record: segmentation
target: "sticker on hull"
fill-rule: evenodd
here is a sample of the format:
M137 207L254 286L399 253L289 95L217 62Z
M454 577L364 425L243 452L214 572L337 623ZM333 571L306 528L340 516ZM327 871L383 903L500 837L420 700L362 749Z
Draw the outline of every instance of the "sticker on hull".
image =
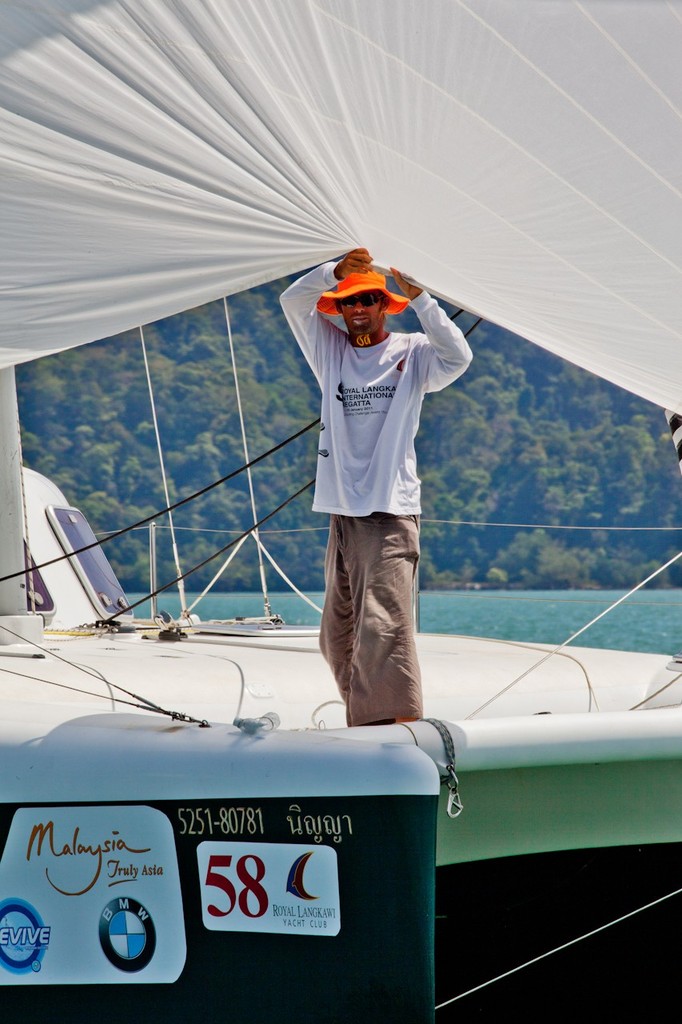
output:
M337 852L329 846L314 847L285 844L210 842L199 843L197 854L204 926L209 930L263 932L331 937L338 934L341 928Z
M0 985L170 983L178 979L187 957L182 899L174 837L169 819L157 809L144 806L69 807L23 808L15 811L0 865Z

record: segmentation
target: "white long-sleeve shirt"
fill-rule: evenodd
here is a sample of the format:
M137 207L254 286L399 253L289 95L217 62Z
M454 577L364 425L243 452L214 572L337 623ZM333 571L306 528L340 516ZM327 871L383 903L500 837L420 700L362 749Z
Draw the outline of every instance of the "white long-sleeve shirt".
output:
M431 296L424 291L410 303L425 333L391 333L382 343L365 348L354 348L345 332L315 309L322 291L330 290L338 283L334 275L335 263L326 263L298 279L281 296L282 307L294 335L322 390L322 409L314 510L350 516L365 516L377 511L400 515L420 513L420 481L417 475L414 443L424 394L441 390L464 373L472 359L471 349L460 331Z

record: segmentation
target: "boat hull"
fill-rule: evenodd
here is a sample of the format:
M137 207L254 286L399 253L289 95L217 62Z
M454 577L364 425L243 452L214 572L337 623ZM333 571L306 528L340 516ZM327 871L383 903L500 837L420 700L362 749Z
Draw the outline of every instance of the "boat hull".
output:
M679 760L666 759L554 765L459 773L460 793L465 809L456 820L448 820L443 796L438 816L436 930L436 1022L503 1020L511 1004L520 1008L525 1021L550 1020L559 999L563 1015L591 1015L599 1008L612 1019L629 1020L676 1000L679 959L678 935L682 910L682 764Z
M125 1013L145 1022L188 1021L200 1011L202 1020L271 1024L273 1020L354 1022L375 1017L413 1024L434 1018L434 952L435 830L438 778L431 760L414 748L354 744L318 735L246 735L228 727L200 728L133 716L105 715L64 723L34 742L0 748L6 786L0 813L0 983L8 1015L72 1021L120 1021Z
M648 1020L652 1015L671 1020L678 997L682 847L679 843L657 844L559 851L452 865L438 868L436 890L436 1024L505 1020L512 1005L526 1022L562 1019Z
M645 844L682 842L682 760L664 759L594 764L571 764L460 773L460 793L464 806L464 812L455 820L448 819L446 812L446 794L442 794L438 820L437 859L440 865L563 850L601 848Z

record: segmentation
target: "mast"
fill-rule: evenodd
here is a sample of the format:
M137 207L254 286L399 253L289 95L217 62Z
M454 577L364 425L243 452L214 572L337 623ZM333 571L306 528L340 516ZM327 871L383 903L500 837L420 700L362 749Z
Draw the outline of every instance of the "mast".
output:
M0 579L25 569L22 489L21 480L21 449L14 367L0 370ZM25 640L35 644L43 641L43 621L41 616L28 613L25 576L21 575L0 583L0 647L20 643Z

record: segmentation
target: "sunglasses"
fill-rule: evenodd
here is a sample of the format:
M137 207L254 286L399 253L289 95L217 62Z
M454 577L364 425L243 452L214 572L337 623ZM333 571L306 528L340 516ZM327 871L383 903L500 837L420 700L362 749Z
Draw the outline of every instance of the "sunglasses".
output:
M364 292L359 294L348 296L337 301L339 305L347 307L354 307L358 302L364 307L369 307L379 302L383 295L382 293Z

